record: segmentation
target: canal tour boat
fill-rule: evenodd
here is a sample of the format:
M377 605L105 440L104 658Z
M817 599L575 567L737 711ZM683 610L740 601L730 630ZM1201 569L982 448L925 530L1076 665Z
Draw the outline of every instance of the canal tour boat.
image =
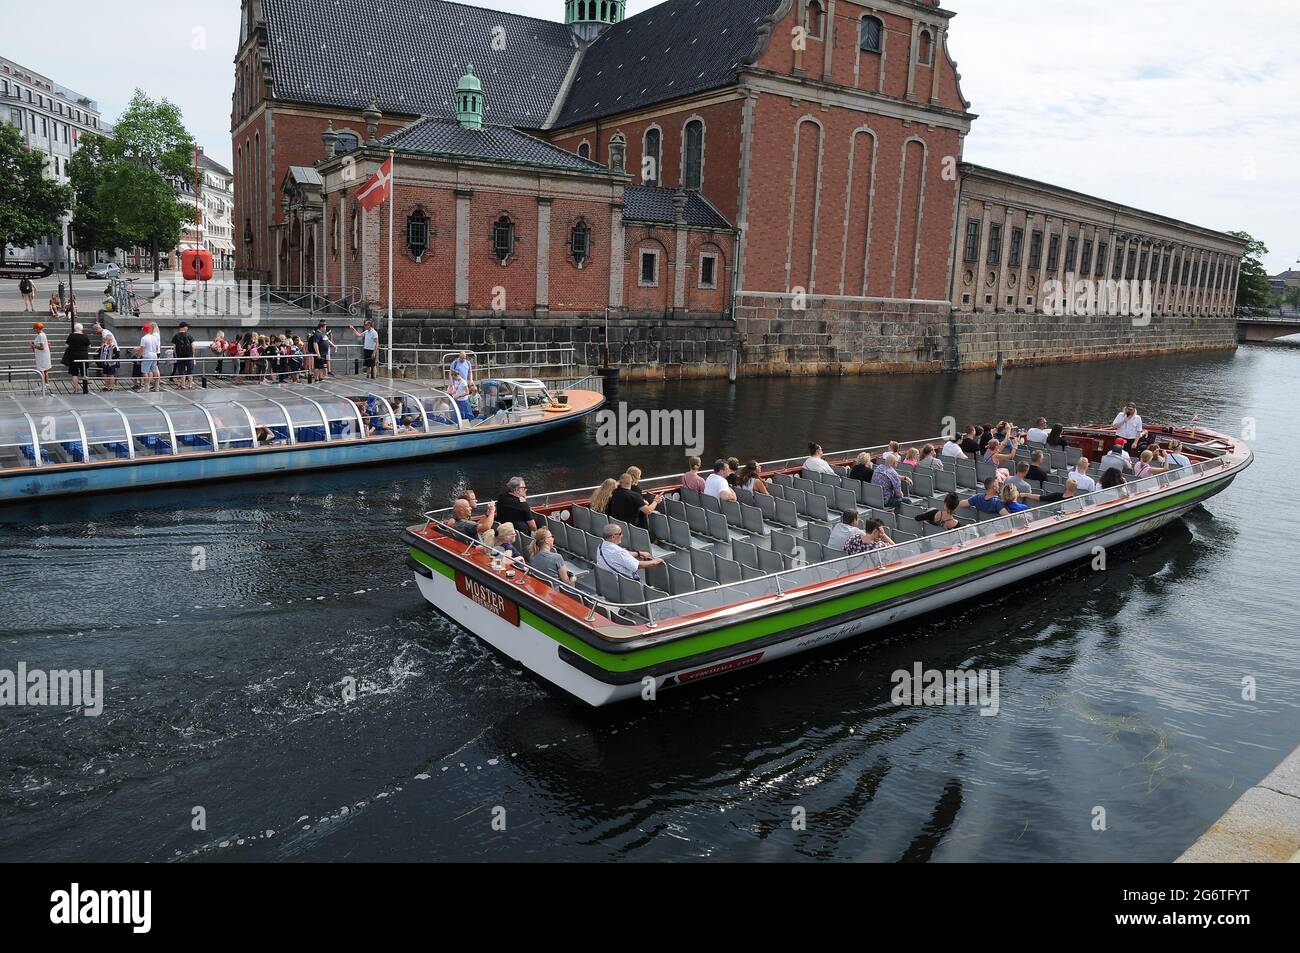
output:
M847 467L862 450L826 454L836 474L802 472L802 456L761 465L771 496L737 490L738 501L725 503L682 487L680 475L641 481L642 490L665 494L665 504L650 519L649 530L621 523L625 547L663 557L667 563L642 571L639 582L594 565L607 517L588 508L593 488L529 498L533 512L544 517L575 580L570 587L451 529L447 510L426 513L424 523L407 528L408 564L424 597L444 615L550 683L595 707L644 696L840 642L1016 583L1150 533L1225 489L1252 461L1251 450L1241 441L1205 429L1151 428L1161 446L1178 439L1191 465L1005 516L975 515L945 531L913 519L951 492L975 493L993 466L949 460L932 473L917 469L913 500L896 513L884 510L879 487L849 479ZM831 526L848 507L883 520L896 545L851 556L826 546ZM1082 453L1097 462L1116 440L1112 427L1069 428L1067 449L1042 447L1054 468L1044 486L1056 490Z
M532 379L485 380L479 413L470 418L446 392L417 381L383 378L376 380L329 380L315 384L260 384L242 387L134 392L126 389L67 396L0 396L0 503L103 491L130 489L395 462L480 448L529 437L583 420L604 403L599 380L588 378L553 394L544 382Z

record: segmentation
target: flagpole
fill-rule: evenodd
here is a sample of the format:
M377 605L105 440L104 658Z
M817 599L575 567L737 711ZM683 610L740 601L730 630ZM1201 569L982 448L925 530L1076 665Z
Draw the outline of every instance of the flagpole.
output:
M395 191L395 151L390 149L389 219L388 266L388 324L387 328L388 350L388 372L391 381L394 367L393 360L394 345L393 332L393 242Z

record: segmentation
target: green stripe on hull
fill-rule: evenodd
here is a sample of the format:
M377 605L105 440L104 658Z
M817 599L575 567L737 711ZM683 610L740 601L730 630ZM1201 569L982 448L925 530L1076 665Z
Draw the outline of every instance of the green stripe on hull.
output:
M609 672L623 673L724 648L787 629L792 629L859 610L1007 563L1130 522L1135 522L1211 494L1213 487L1191 490L1129 510L1058 531L1039 538L863 591L655 646L619 654L601 651L520 605L520 620ZM414 547L411 551L412 558L449 578L454 578L454 569Z

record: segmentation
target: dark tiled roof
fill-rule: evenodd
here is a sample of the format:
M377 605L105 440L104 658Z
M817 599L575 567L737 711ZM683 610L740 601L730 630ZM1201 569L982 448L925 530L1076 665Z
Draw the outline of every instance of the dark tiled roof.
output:
M470 63L485 86L486 116L493 123L540 129L552 108L576 50L569 28L564 24L437 0L263 0L276 97L288 101L363 109L374 96L381 111L408 115L453 114L453 90ZM493 29L503 27L505 50L492 50Z
M580 157L534 137L505 126L486 125L479 130L463 128L456 120L437 117L425 117L381 139L381 145L395 150L454 157L472 158L498 162L602 173L609 172L604 166Z
M584 55L556 125L561 127L728 85L733 81L737 69L756 47L759 22L777 9L782 0L669 0L606 30Z
M677 220L673 204L675 189L638 185L628 185L625 190L624 220L656 224L672 224ZM688 225L729 230L733 227L699 192L686 192L685 220Z

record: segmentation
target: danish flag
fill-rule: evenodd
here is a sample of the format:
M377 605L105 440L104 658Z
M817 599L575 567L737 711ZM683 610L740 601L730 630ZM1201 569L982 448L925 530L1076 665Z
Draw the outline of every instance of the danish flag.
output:
M358 194L358 198L363 208L367 211L371 211L390 197L392 185L393 160L391 156L380 166L375 174L367 181Z

